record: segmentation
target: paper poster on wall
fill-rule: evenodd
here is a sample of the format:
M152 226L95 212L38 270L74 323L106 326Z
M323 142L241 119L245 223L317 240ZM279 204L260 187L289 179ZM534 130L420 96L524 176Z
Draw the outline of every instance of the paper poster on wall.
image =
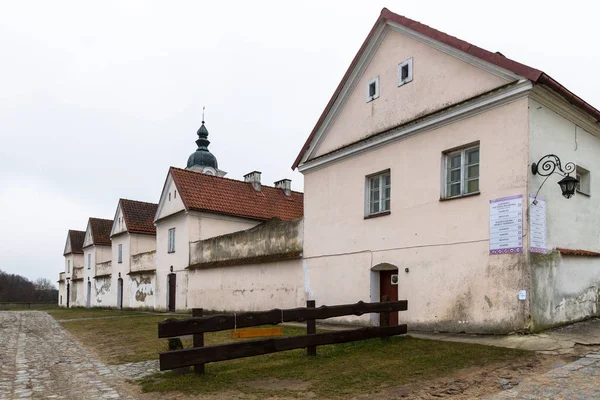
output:
M529 202L530 218L530 252L545 254L547 253L546 234L546 202L541 198L534 198L534 196L530 196Z
M490 200L490 254L502 254L523 253L522 235L523 217L522 212L523 198L522 194L514 196Z

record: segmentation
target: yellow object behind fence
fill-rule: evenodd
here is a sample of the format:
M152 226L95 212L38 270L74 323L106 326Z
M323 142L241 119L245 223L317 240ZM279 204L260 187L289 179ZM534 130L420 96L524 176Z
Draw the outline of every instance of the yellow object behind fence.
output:
M232 338L247 338L270 337L277 337L282 336L283 329L280 327L275 327L271 328L255 328L239 330L232 330Z

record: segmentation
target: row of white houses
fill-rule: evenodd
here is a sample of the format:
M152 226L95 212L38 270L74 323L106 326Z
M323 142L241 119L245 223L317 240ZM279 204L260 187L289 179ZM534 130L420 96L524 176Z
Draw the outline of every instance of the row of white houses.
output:
M262 185L259 172L248 173L243 181L227 179L209 150L205 124L199 129L198 150L190 156L186 169L170 168L158 205L120 200L113 220L90 219L85 233L70 231L65 249L65 269L60 278L61 305L147 307L161 310L200 307L211 310L253 310L302 306L308 298L327 305L400 298L408 300L408 310L397 316L412 329L495 333L543 329L555 325L600 315L600 180L593 177L600 172L600 111L543 72L383 9L293 164L304 176L304 195L290 190L289 180L277 181L273 187ZM344 317L343 322L378 324L374 315ZM558 187L557 182L565 177L571 186Z

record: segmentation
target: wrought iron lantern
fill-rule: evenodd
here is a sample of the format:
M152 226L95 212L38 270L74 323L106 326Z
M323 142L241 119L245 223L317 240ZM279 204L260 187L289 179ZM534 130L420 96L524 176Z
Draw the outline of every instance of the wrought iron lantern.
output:
M576 178L569 175L575 171L576 167L573 162L566 163L563 168L559 157L553 154L550 154L543 157L536 163L532 164L531 168L533 175L547 176L546 178L538 190L538 192L551 174L556 173L564 177L558 182L563 196L568 199L573 196L579 182L580 181Z

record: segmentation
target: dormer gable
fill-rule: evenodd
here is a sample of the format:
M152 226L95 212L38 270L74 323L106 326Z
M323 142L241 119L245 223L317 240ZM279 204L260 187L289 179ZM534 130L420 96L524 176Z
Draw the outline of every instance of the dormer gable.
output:
M83 248L85 248L94 244L93 236L91 228L89 221L86 229L85 237L83 245Z
M113 222L113 224L110 235L111 237L118 234L125 232L127 232L127 228L125 220L121 206L121 203L119 202L115 215Z
M171 170L169 170L161 195L154 220L155 222L169 216L185 210L185 206L181 198L181 194L177 187L172 175Z

